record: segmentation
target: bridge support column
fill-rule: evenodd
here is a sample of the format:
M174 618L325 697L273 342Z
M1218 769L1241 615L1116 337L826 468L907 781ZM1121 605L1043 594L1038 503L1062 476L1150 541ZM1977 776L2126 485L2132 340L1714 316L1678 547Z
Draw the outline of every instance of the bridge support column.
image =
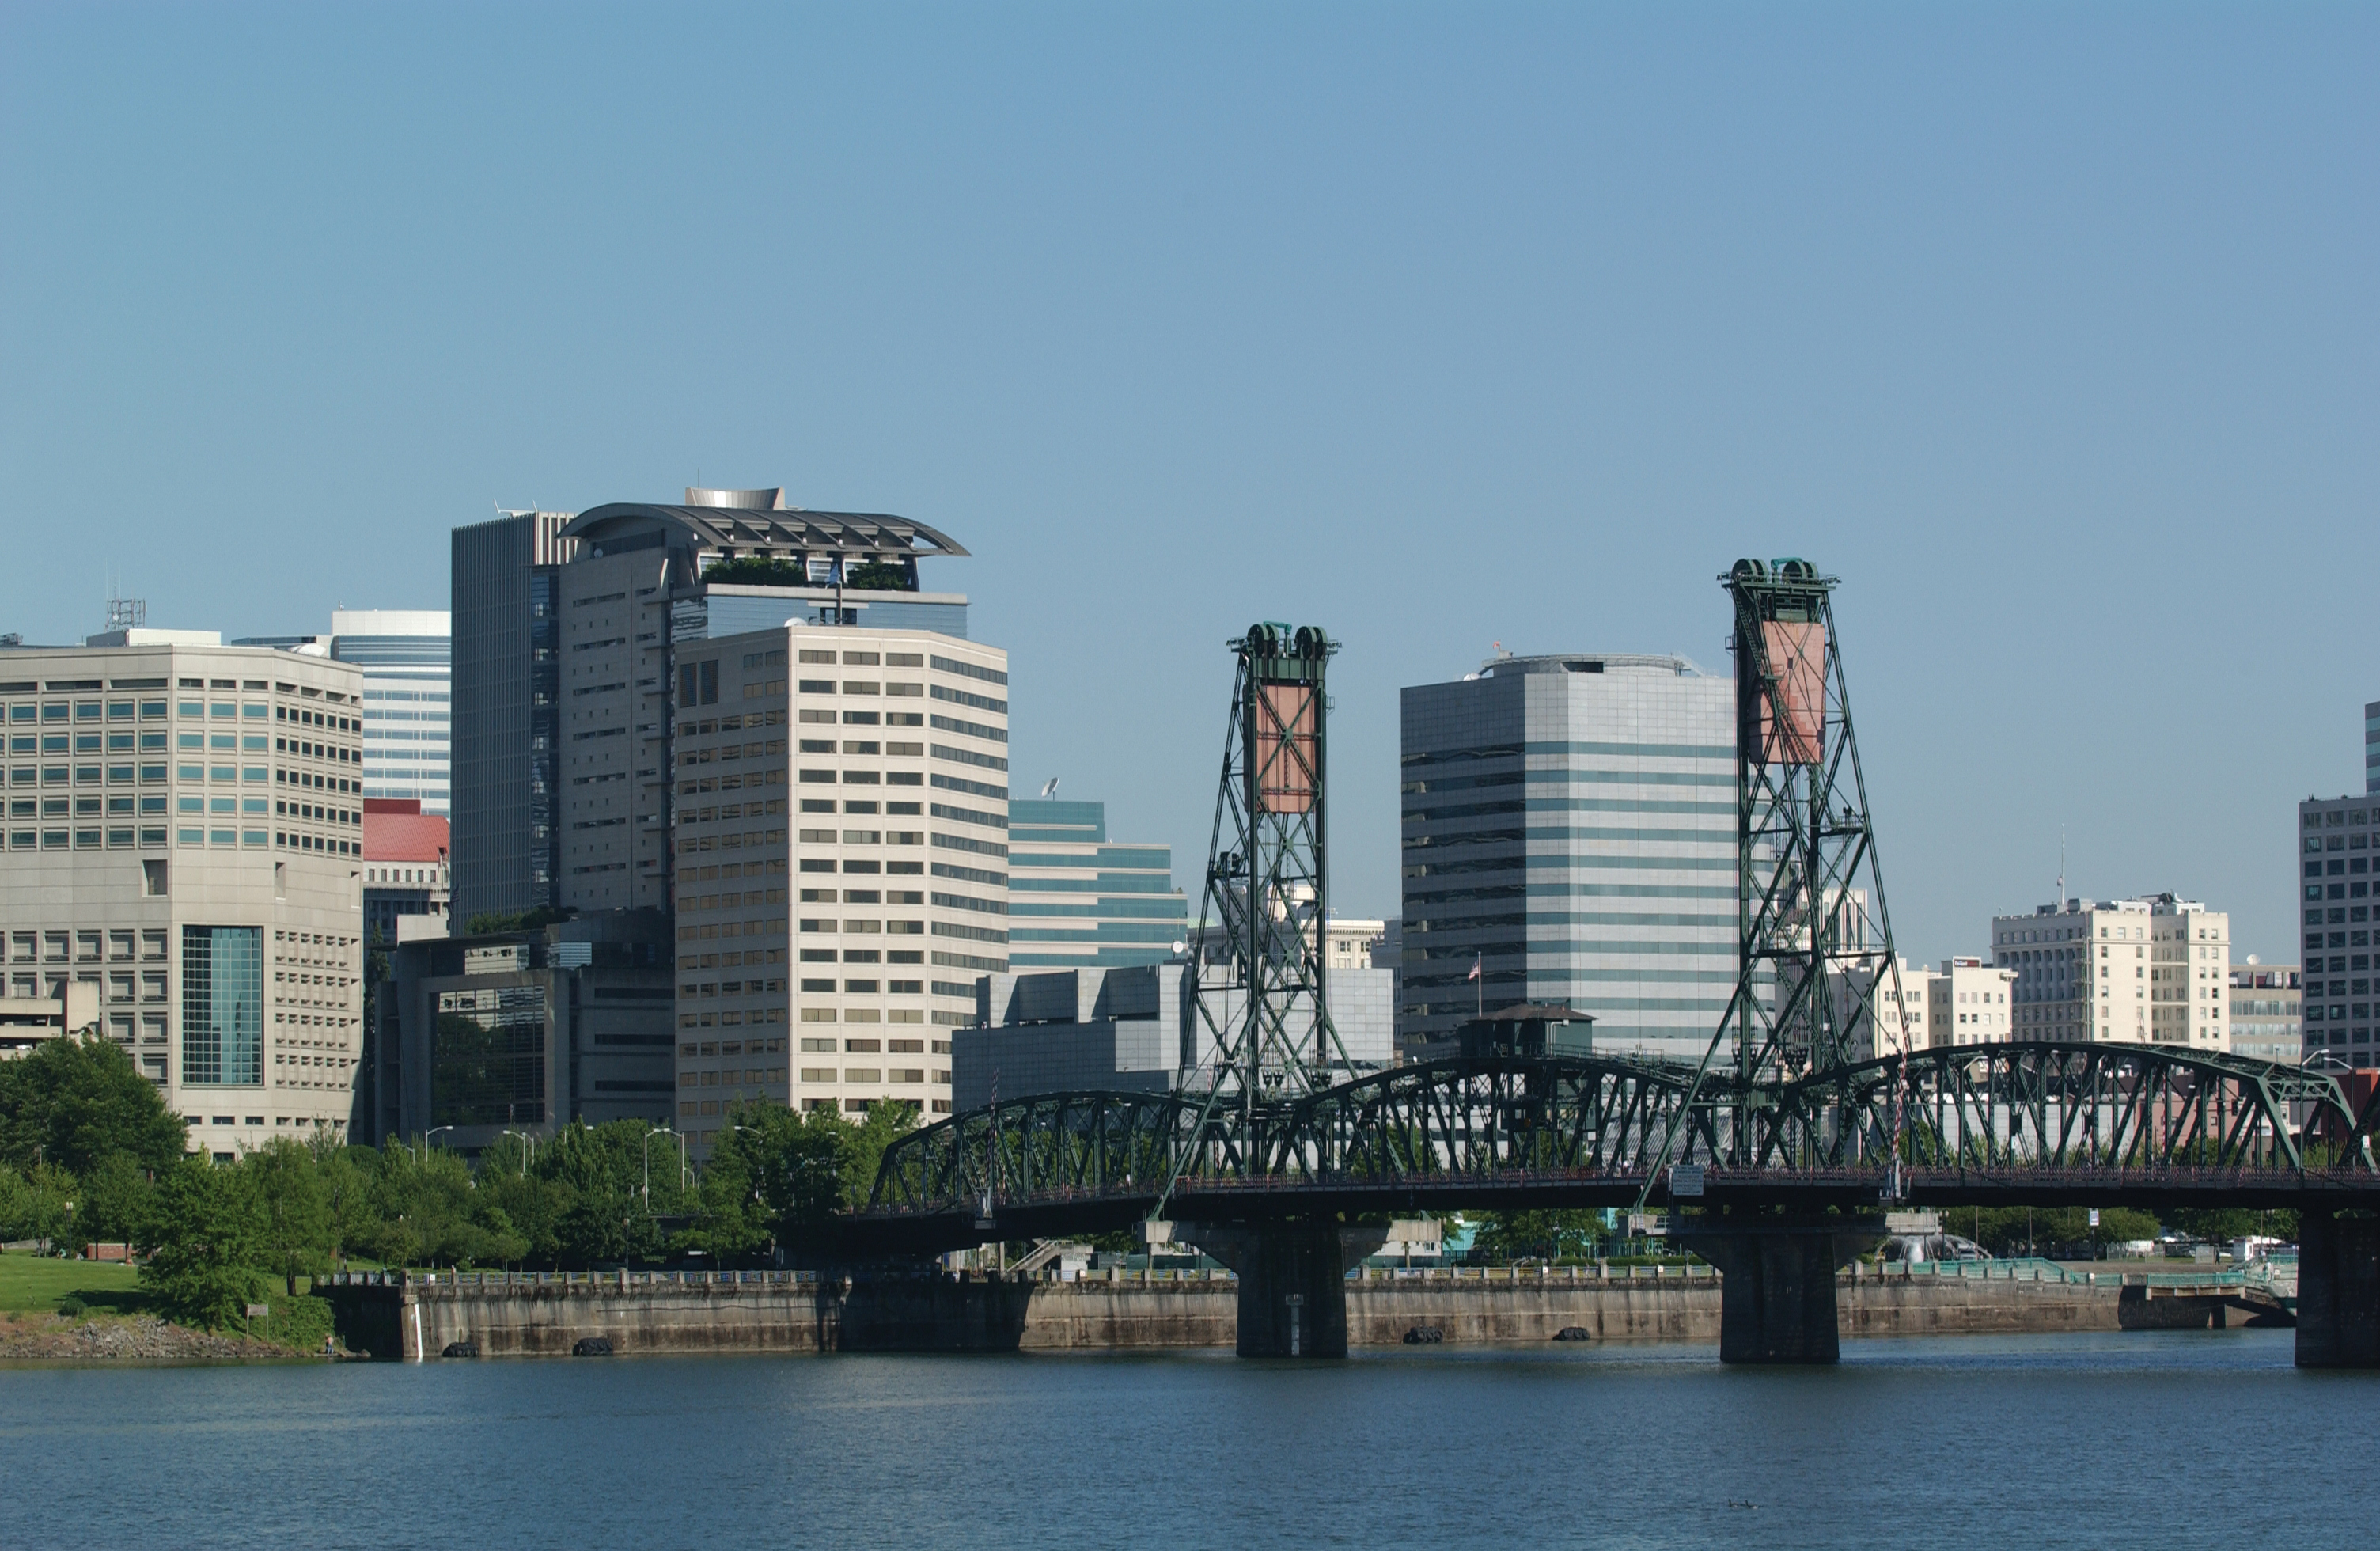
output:
M1829 1228L1736 1220L1718 1216L1687 1230L1679 1241L1718 1268L1722 1280L1720 1356L1722 1363L1831 1364L1840 1360L1835 1271L1857 1254L1857 1236Z
M2308 1209L2301 1216L2295 1364L2306 1368L2380 1368L2380 1218L2338 1217L2330 1212Z
M1176 1223L1172 1235L1194 1244L1232 1269L1237 1277L1237 1354L1243 1357L1343 1358L1348 1351L1345 1272L1384 1242L1385 1229L1346 1229L1328 1218L1224 1225Z

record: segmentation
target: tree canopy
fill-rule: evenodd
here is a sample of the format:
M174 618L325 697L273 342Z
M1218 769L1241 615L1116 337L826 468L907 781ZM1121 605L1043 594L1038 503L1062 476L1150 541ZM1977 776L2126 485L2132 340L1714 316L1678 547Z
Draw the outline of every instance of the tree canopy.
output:
M0 1063L0 1161L23 1171L45 1162L82 1175L113 1152L126 1154L141 1169L156 1171L175 1165L186 1150L185 1122L168 1111L154 1084L140 1075L128 1053L109 1038L69 1036L43 1041L21 1060Z

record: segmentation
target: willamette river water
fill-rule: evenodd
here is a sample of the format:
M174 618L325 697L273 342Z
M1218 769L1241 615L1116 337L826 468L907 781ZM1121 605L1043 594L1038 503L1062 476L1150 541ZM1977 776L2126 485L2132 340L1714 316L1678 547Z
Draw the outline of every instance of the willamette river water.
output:
M1725 1546L2364 1546L2380 1522L2380 1375L2298 1373L2287 1330L1851 1342L1834 1370L1722 1369L1710 1348L1398 1349L1314 1368L1196 1355L633 1359L0 1373L0 1545L34 1546L917 1546L1028 1545Z

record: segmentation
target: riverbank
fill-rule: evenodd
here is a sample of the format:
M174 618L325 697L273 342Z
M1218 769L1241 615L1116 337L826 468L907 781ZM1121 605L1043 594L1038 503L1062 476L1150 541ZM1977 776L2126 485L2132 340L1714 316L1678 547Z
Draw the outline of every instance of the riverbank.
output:
M297 1355L288 1349L238 1337L190 1329L151 1315L78 1317L20 1314L0 1316L0 1363L177 1363L230 1362L286 1361Z

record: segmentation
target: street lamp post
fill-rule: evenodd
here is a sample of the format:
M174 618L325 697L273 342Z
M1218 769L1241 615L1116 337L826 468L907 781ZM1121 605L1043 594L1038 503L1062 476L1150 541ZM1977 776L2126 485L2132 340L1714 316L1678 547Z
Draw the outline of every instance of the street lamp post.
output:
M643 1138L643 1195L648 1210L650 1210L650 1143L653 1136L661 1134L671 1135L678 1140L681 1149L681 1189L685 1186L689 1167L687 1163L684 1134L670 1128L650 1128Z
M524 1154L520 1171L521 1177L525 1178L528 1162L533 1161L536 1139L528 1133L516 1130L506 1129L502 1134L520 1138L524 1143Z
M442 1132L450 1132L458 1128L453 1125L445 1125L432 1128L423 1135L421 1148L421 1161L426 1165L427 1154L431 1138Z

